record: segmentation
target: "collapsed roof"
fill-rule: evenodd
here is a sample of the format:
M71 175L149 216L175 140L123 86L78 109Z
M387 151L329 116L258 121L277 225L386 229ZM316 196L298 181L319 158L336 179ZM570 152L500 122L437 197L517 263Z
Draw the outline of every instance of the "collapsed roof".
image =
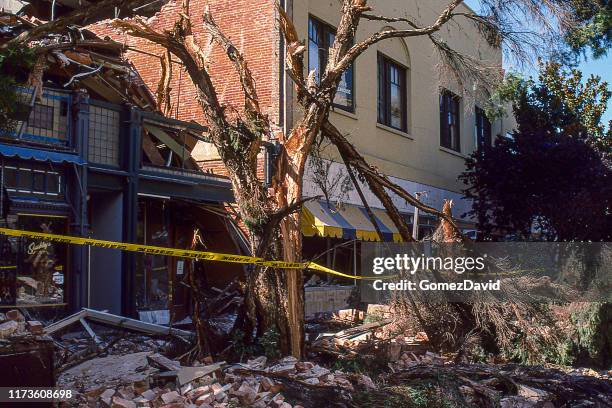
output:
M77 9L85 8L101 2L100 0L10 0L3 3L4 10L15 14L35 16L41 19L46 20L52 20L55 18L59 18ZM80 25L90 24L96 21L109 18L120 18L131 17L137 15L145 17L149 17L160 10L161 6L168 2L168 0L137 0L127 1L119 1L117 7L110 7L106 12L90 16L82 21Z
M127 46L107 38L103 39L87 29L77 25L70 25L61 30L38 37L29 43L36 55L36 62L27 76L26 86L32 89L37 98L41 97L43 88L51 88L67 90L80 90L85 89L92 98L116 104L127 104L145 111L159 112L157 98L146 85L133 65L124 56ZM198 141L205 138L201 135L205 129L199 126L177 121L158 121L143 129L143 149L148 162L160 166L177 166L192 170L200 169L190 155ZM45 24L40 13L32 15L25 14L29 7L40 9L49 6L50 1L32 1L17 14L0 9L0 47L7 44L22 33ZM85 0L57 0L57 3L68 9L80 5L87 5ZM162 6L164 1L126 1L122 3L145 3L140 10L151 10L155 5Z

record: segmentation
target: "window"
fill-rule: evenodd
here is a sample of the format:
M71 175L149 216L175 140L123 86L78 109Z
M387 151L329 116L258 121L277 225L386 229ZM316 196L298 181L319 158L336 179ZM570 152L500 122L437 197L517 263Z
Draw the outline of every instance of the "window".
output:
M460 97L445 89L440 95L440 142L441 146L459 152L461 151L460 146Z
M28 125L32 127L49 130L53 130L53 122L54 108L51 106L47 106L40 104L35 104L28 120Z
M25 194L32 194L40 196L58 197L62 197L61 180L61 175L58 171L54 171L42 168L37 168L19 167L11 165L4 165L4 171L5 179L4 181L7 191Z
M65 302L65 292L67 279L69 254L67 244L23 237L2 237L0 239L0 306L24 306L59 305ZM20 214L15 217L8 217L7 222L9 228L55 234L66 234L68 230L68 219L64 217Z
M484 151L484 146L491 147L492 141L491 124L483 109L476 107L475 110L475 126L476 148L480 151Z
M45 187L46 171L34 170L32 174L33 184L32 188L32 192L35 194L45 194Z
M381 54L378 54L378 122L382 124L404 132L407 132L407 98L406 75L406 69Z
M324 72L328 61L329 49L335 39L335 29L331 26L322 22L311 16L309 19L309 37L308 56L309 72L314 70L317 83L320 82L322 73ZM347 111L354 112L353 83L353 65L351 65L343 74L334 99L334 106Z

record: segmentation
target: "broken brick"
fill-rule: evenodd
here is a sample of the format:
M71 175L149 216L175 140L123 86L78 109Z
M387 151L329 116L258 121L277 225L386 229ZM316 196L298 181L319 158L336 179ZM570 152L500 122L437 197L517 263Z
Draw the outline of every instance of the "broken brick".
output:
M28 331L33 334L38 335L42 335L44 331L44 328L43 324L38 321L28 321L27 323Z
M19 310L13 309L6 313L6 318L10 320L17 321L25 321L25 319L23 315Z

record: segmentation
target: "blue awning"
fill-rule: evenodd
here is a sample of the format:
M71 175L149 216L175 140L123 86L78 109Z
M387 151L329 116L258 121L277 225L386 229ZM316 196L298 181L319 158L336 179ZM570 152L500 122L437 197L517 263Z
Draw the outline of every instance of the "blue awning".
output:
M28 148L12 145L0 144L0 155L7 157L18 157L26 160L49 161L56 163L60 163L64 162L78 164L76 165L81 165L85 163L79 155L73 154L32 148Z

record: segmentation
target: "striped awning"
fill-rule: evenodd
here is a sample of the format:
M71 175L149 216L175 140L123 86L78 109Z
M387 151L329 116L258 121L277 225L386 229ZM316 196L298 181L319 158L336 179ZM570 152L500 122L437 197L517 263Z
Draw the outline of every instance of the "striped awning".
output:
M13 145L0 144L0 156L9 157L18 157L25 160L50 161L54 163L73 163L78 165L82 165L85 163L82 158L75 154L34 148L30 148Z
M309 201L303 206L302 227L302 233L306 236L316 236L349 239L356 239L366 241L381 241L364 207L346 204L338 208L324 201ZM376 222L383 236L383 240L389 242L400 242L401 238L397 229L384 210L372 208Z

